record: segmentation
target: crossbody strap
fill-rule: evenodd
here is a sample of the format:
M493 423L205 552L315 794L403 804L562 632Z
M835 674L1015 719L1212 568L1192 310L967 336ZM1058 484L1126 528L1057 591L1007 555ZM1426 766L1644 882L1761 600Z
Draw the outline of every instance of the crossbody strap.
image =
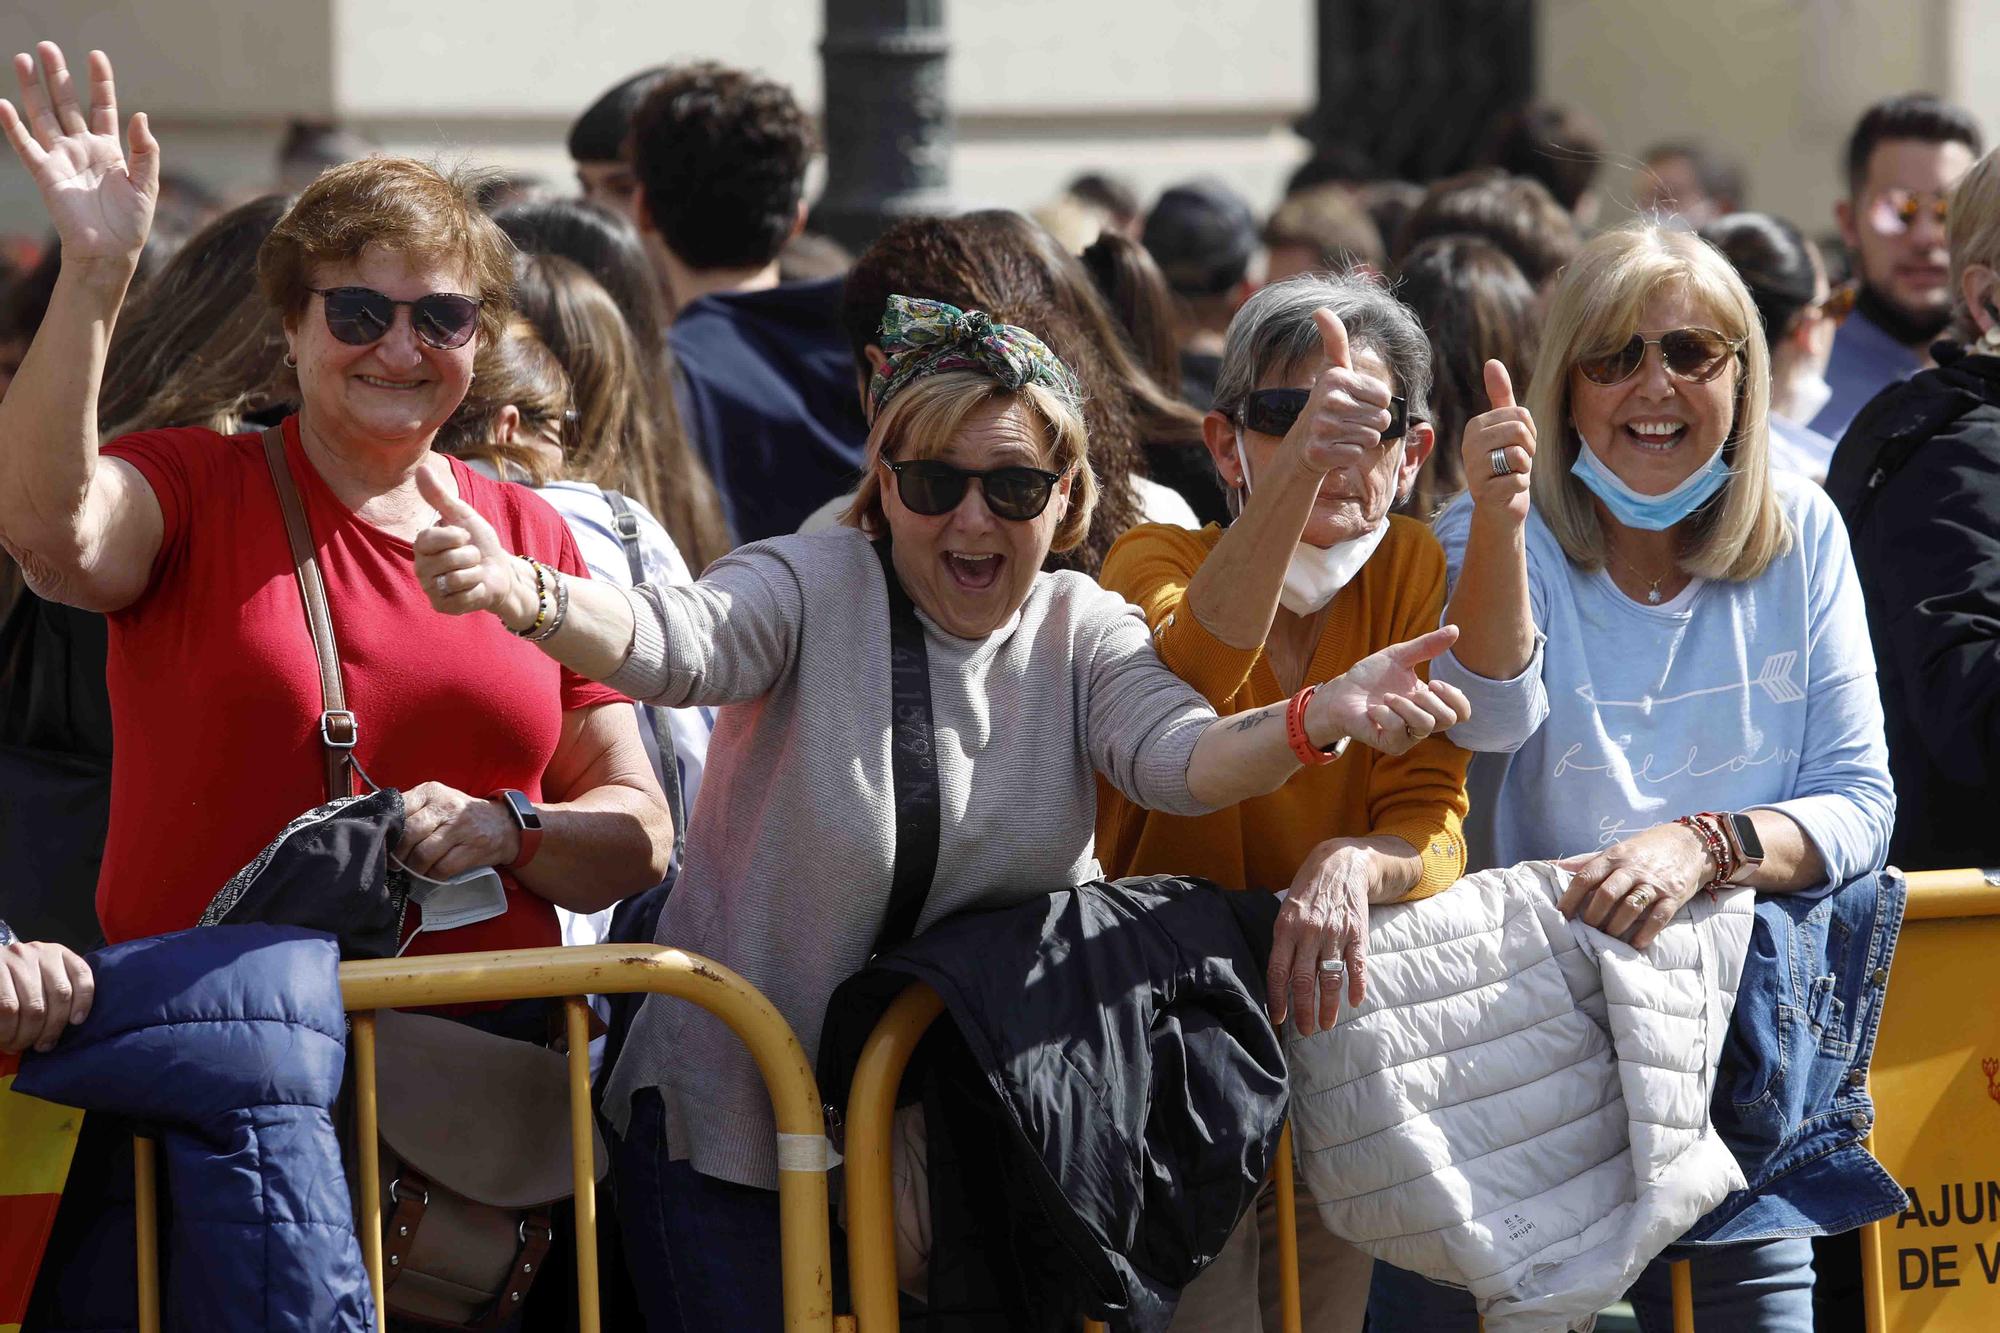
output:
M927 650L923 628L911 600L895 572L889 541L874 543L884 572L888 598L892 700L891 760L896 812L894 865L890 900L871 954L892 950L912 937L935 876L940 841L940 811Z
M264 453L281 506L296 577L319 670L323 707L319 720L319 737L324 755L326 797L331 800L354 794L350 763L359 735L355 715L347 708L339 663L339 656L326 595L304 506L288 464L281 427L270 427L261 434Z
M673 736L668 710L648 705L644 710L651 724L660 761L662 782L674 828L674 860L677 866L683 858L687 819L676 743ZM632 586L636 588L645 582L638 519L626 497L618 491L599 487L600 493L612 510L615 530L626 554Z

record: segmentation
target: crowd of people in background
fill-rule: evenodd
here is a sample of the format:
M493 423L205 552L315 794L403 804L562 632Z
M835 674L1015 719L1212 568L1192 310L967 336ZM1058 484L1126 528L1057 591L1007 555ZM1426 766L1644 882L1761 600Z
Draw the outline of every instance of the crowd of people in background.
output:
M900 219L854 255L811 231L812 120L784 85L708 61L650 68L607 90L570 130L577 188L390 157L332 125L294 125L267 194L228 205L172 168L142 115L121 126L102 53L76 74L44 43L0 119L55 228L39 256L0 279L0 1050L51 1052L91 1008L90 950L185 929L286 822L355 784L403 793L394 851L421 878L499 868L506 902L485 920L415 939L414 953L622 940L675 945L724 961L770 997L812 1054L841 982L922 928L1102 878L1195 876L1268 904L1251 994L1276 1029L1310 1040L1367 997L1370 909L1448 897L1464 876L1535 861L1562 868L1561 912L1643 950L1702 895L1827 896L1883 871L1993 863L1984 802L2000 741L2000 170L1969 113L1924 93L1886 97L1853 127L1833 219L1754 212L1756 177L1722 145L1669 138L1638 153L1628 179L1587 117L1537 104L1497 124L1477 166L1431 183L1369 179L1349 152L1316 154L1268 211L1206 176L1143 199L1113 171L1085 171L1044 207ZM600 1086L624 1257L606 1288L651 1329L777 1328L779 1235L771 1114L753 1064L719 1020L658 997L616 1011ZM1859 1328L1851 1220L1824 1202L1843 1182L1746 1172L1733 1229L1681 1228L1697 1244L1697 1317L1731 1329ZM1474 1329L1474 1300L1325 1230L1301 1191L1301 1274L1308 1332ZM1175 1331L1276 1328L1274 1197L1256 1181L1176 1287ZM358 739L334 756L273 478L288 468L315 540ZM915 909L903 899L913 822L902 804L902 605L929 655L925 741L944 812ZM1670 1327L1664 1261L1631 1288L1643 1326ZM533 1005L463 1019L516 1040L543 1040ZM1780 1198L1813 1223L1744 1227ZM1638 220L1606 223L1604 194L1630 198ZM1835 1005L1871 1007L1844 971Z

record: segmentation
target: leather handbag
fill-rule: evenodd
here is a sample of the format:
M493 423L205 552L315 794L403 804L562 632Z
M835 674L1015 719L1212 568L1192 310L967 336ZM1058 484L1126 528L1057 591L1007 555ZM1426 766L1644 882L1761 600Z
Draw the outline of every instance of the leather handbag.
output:
M553 1242L551 1208L572 1194L567 1061L555 1051L434 1016L386 1010L377 1013L377 1104L384 1224L384 1303L397 1318L440 1327L495 1328L519 1312ZM329 802L349 795L359 767L353 760L359 722L347 707L331 617L303 504L288 466L282 434L274 427L262 434L266 461L277 489L321 679L323 703L319 724ZM608 1164L605 1149L593 1123L594 1177L601 1180Z

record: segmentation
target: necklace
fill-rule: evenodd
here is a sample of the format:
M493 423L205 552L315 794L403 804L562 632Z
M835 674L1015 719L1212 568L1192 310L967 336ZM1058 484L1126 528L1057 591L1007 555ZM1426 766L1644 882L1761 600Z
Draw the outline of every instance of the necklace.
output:
M1674 572L1671 568L1667 573L1655 578L1651 578L1620 553L1612 550L1611 554L1636 578L1649 584L1645 599L1649 604L1658 605L1662 602L1661 584Z

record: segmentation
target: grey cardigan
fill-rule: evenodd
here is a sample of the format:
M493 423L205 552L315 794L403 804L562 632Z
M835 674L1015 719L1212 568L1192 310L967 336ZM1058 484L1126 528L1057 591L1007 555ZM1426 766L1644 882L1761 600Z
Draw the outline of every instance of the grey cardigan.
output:
M865 536L847 527L755 543L730 554L690 586L645 585L631 594L637 632L626 662L606 683L654 705L720 705L701 796L690 820L686 865L664 911L656 940L722 961L766 994L814 1055L826 1001L837 984L864 964L887 905L894 855L887 599L883 571ZM1183 815L1208 812L1187 790L1186 767L1214 710L1158 660L1141 613L1082 574L1039 574L1018 614L982 641L954 638L925 619L942 813L937 873L919 927L966 908L1011 903L1098 876L1093 850L1096 771L1140 805ZM637 1090L658 1087L665 1106L669 1155L708 1175L762 1188L776 1187L776 1130L762 1081L745 1048L721 1022L692 1005L655 996L645 1001L607 1090L606 1113L622 1133Z

